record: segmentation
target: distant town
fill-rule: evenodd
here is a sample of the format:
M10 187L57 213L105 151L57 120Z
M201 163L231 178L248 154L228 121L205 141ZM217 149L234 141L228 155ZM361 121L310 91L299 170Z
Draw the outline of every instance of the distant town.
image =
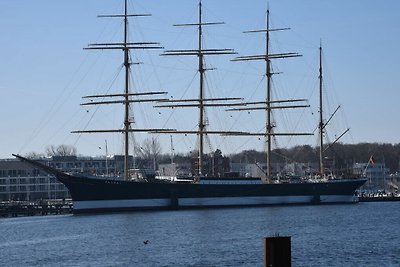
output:
M336 144L328 150L324 162L327 174L337 178L345 174L368 177L368 182L360 189L365 193L398 193L398 187L400 183L399 167L400 159L400 144L361 143L356 145ZM65 199L70 197L69 192L65 186L57 181L55 177L13 158L0 160L0 201L35 201L43 199ZM33 158L50 166L68 172L97 175L97 177L114 177L120 175L123 171L124 159L122 155L108 155L93 157L78 155L76 148L64 145L47 147L45 154L29 153L25 156ZM222 177L228 176L247 177L263 177L265 173L265 153L253 150L242 151L241 153L230 155L224 155L222 150L216 149L213 153L205 154L203 176ZM197 151L192 151L185 154L161 154L159 145L153 141L153 145L143 146L136 157L130 156L130 169L153 170L161 177L184 176L189 177L195 173ZM282 178L318 175L318 149L305 145L286 149L277 149L273 151L272 159L274 176Z

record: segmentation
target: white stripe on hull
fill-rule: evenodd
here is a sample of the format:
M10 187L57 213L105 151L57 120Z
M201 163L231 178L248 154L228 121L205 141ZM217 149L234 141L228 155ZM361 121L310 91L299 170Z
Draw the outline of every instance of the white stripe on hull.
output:
M211 206L248 205L263 205L292 204L297 204L308 203L312 202L313 196L272 196L270 197L227 197L205 198L187 198L179 199L179 206L187 207L204 206Z
M74 210L96 209L131 208L137 207L140 208L148 208L165 207L170 206L171 200L169 199L129 199L127 200L107 200L85 201L74 201L73 206Z
M321 203L354 203L358 202L358 197L353 195L321 195L320 198Z
M177 206L181 207L221 206L260 205L272 205L303 204L314 203L316 200L314 196L268 196L264 197L226 197L204 198L182 198L177 200ZM99 209L107 210L118 209L141 208L146 209L166 207L171 206L171 199L140 199L118 200L79 201L74 201L74 210L78 211L81 210L95 210ZM358 201L357 196L341 195L322 195L320 198L320 203L354 203Z

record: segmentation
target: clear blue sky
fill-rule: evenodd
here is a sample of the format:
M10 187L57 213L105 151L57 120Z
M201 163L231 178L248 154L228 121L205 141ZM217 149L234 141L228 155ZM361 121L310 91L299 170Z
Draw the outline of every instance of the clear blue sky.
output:
M84 108L79 105L82 101L81 96L95 93L120 92L122 87L121 75L112 83L121 64L122 55L118 52L94 52L81 49L89 43L121 40L121 21L114 19L109 20L96 18L98 14L120 13L123 0L52 1L48 0L1 0L0 5L0 116L1 120L0 143L0 158L8 158L13 153L44 152L47 145L75 145L81 155L99 155L104 153L104 144L107 139L110 153L121 153L121 136L103 135L77 136L69 132L76 129L120 128L123 122L121 107ZM400 88L398 84L400 55L400 2L396 0L374 1L370 0L334 1L310 0L301 1L283 0L269 0L273 27L291 27L292 30L273 34L272 46L273 52L299 52L304 57L274 62L274 70L284 72L274 77L274 94L281 98L308 98L312 108L287 115L276 115L277 131L314 131L318 112L317 106L318 48L321 38L324 48L326 93L329 97L326 117L340 104L343 108L333 124L331 140L349 126L352 133L342 140L347 143L372 142L399 143ZM244 30L264 28L266 4L265 0L203 0L205 21L223 21L227 24L206 28L205 43L208 48L233 48L241 55L263 53L263 36L243 34ZM137 13L153 13L152 17L131 21L130 33L133 41L159 41L167 49L196 48L195 29L171 27L176 24L197 21L197 0L130 0L130 5ZM174 98L198 97L195 59L188 58L158 57L159 51L147 51L136 54L132 57L145 63L133 69L133 79L136 90L168 91ZM251 100L260 100L265 94L262 63L231 63L232 55L207 59L207 66L217 68L207 76L207 95L213 97L236 96ZM190 130L196 128L197 118L195 110L154 110L150 105L134 109L136 127L164 127ZM247 114L227 113L220 109L214 116L211 110L207 113L211 129L262 131L264 118L260 111ZM210 137L209 150L219 148L225 153L238 152L243 149L262 149L264 141L256 139ZM196 148L193 137L173 136L175 151L184 152ZM291 146L304 142L315 146L317 137L295 139L277 139L279 147ZM170 136L164 136L159 139L166 154L170 151ZM141 143L149 136L141 134L135 137L136 142Z

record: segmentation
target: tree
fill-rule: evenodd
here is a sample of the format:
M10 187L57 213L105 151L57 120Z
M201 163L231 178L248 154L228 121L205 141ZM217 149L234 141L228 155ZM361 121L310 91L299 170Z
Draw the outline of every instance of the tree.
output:
M158 157L160 156L161 150L161 146L159 142L156 138L152 137L153 138L148 138L144 141L142 145L135 145L135 150L138 156L144 160L147 164L153 163L153 168L156 169L156 165Z
M77 149L73 146L65 145L53 146L55 145L51 145L47 147L46 148L46 152L47 156L76 156L77 154Z
M26 154L25 153L25 157L31 159L39 159L43 157L45 155L43 154L34 152L30 152Z

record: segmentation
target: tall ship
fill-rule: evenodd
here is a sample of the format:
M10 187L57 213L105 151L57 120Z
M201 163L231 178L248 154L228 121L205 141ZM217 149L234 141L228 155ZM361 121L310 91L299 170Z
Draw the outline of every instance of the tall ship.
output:
M292 179L278 179L273 176L271 165L271 139L276 136L299 135L308 135L308 133L276 133L272 121L272 113L273 109L302 108L307 106L295 103L305 101L301 99L285 100L272 100L271 89L271 80L273 73L271 69L271 61L275 59L297 57L297 53L271 54L269 46L270 32L284 30L269 28L269 11L267 11L267 28L248 32L266 34L266 52L260 55L235 57L234 61L250 61L257 60L264 61L266 65L266 99L258 102L237 102L241 98L207 98L204 93L205 55L230 55L236 53L231 49L207 49L203 47L203 27L222 24L218 22L202 22L202 1L199 1L198 22L194 23L175 25L198 27L198 48L191 50L166 50L163 55L168 56L193 56L198 58L199 86L199 97L194 99L171 100L158 98L166 92L150 92L138 93L132 92L129 78L131 64L130 50L155 49L163 49L157 42L131 42L128 38L128 19L132 17L149 16L149 14L128 14L127 0L124 0L124 14L101 16L124 19L124 40L118 43L101 43L89 45L88 49L115 50L122 50L124 57L125 87L123 93L85 96L90 100L87 105L124 104L124 121L122 129L73 131L80 134L105 133L118 133L124 135L124 171L122 176L101 178L77 173L69 173L61 171L34 160L17 155L15 157L45 171L54 176L69 189L73 202L73 213L107 212L139 210L242 206L311 204L346 203L357 203L358 199L354 192L367 181L359 177L332 177L324 173L323 158L324 145L323 136L325 125L322 113L322 100L320 102L320 170L317 176ZM151 134L190 134L197 135L199 139L198 160L195 176L184 179L160 179L155 175L131 169L129 163L129 140L131 133L144 132ZM204 138L208 135L239 136L250 136L265 137L267 147L265 160L267 168L263 177L207 177L203 175ZM188 131L173 129L134 129L130 114L130 105L140 102L156 102L157 108L197 108L199 112L198 129L194 131ZM266 112L265 132L258 133L235 131L210 131L206 130L205 110L209 107L227 107L229 111L262 110ZM322 63L320 59L320 98L322 99Z

